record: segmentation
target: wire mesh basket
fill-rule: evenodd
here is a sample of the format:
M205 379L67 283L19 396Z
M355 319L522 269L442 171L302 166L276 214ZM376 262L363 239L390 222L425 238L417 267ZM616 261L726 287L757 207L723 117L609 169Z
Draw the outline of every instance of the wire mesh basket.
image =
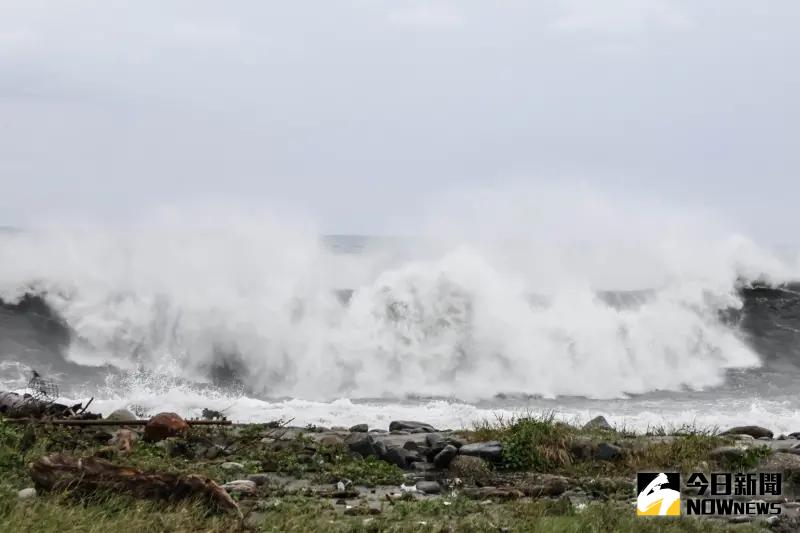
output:
M59 396L59 390L57 385L53 381L43 378L36 372L34 372L28 383L27 388L29 389L31 397L44 402L54 402Z

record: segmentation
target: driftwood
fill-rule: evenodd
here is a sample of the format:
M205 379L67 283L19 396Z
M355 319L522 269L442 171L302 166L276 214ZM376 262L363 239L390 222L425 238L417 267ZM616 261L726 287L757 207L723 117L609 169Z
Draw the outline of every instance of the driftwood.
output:
M8 423L29 424L46 424L72 426L145 426L151 419L127 420L107 420L101 419L97 420L93 419L89 420L79 419L51 419L45 418L41 419L29 418L11 418L4 421ZM221 425L228 426L233 425L231 421L225 420L186 420L185 422L190 426L202 426Z
M85 419L99 418L99 416L91 413L85 413L85 408L80 404L69 406L41 399L29 394L20 394L8 391L0 391L0 413L10 418L16 418L52 416L61 417L79 417Z
M124 493L140 498L174 501L191 498L198 498L205 501L217 510L234 513L241 516L238 506L223 488L212 480L195 474L183 475L165 472L149 473L131 467L116 465L106 460L94 457L83 459L61 454L53 454L39 459L29 465L31 476L37 488L44 491L67 491L75 493L90 494L98 490L104 490Z

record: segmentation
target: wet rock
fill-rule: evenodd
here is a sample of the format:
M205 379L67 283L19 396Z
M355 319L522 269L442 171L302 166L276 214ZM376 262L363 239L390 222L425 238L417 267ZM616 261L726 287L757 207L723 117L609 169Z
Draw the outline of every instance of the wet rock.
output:
M771 430L757 426L738 426L730 429L724 432L725 435L748 435L756 439L763 437L767 437L771 439L773 437L773 433Z
M601 430L614 431L614 429L609 423L603 416L598 416L587 422L583 427L583 429L588 430Z
M26 488L18 491L17 495L19 499L23 500L35 498L37 496L37 492L35 488Z
M185 435L188 431L189 427L185 420L175 413L159 413L150 419L146 425L144 431L144 440L148 442L158 442L171 437L176 437Z
M369 428L367 424L358 424L349 428L350 433L351 432L361 432L365 433L368 432Z
M566 477L554 475L549 475L545 474L530 484L523 487L523 491L527 496L536 497L552 497L559 496L569 489L569 482Z
M433 458L433 464L438 468L447 468L452 460L458 455L458 450L455 446L451 445L447 445Z
M502 459L502 444L496 441L488 441L486 442L482 442L467 444L463 445L459 450L459 455L475 456L491 461L498 462Z
M132 421L137 420L137 417L130 411L126 409L117 409L110 414L104 420L113 421Z
M618 459L624 454L622 448L616 445L605 442L600 442L594 452L594 458L598 460L611 461Z
M436 431L433 427L428 424L422 422L412 421L391 421L389 428L390 431L400 431L405 430L409 431L416 430L421 430L424 432L434 432Z
M435 469L434 465L430 463L421 461L416 461L411 464L412 469L417 472L424 473L429 472Z
M445 444L445 439L442 434L438 433L428 433L425 440L427 446L430 448L435 448L439 447L443 448Z
M230 471L235 470L241 470L245 467L240 463L234 462L225 462L220 465L221 469Z
M374 444L374 452L376 457L381 458L385 457L388 449L385 443L381 441L375 441Z
M445 439L446 444L450 444L459 449L466 443L465 441L459 438L452 436L450 436Z
M420 451L421 448L417 442L413 441L408 441L403 444L403 448L409 451Z
M417 491L427 494L439 494L441 491L441 487L438 482L432 481L420 481L416 483L416 487Z
M257 484L251 480L234 480L221 486L223 489L230 494L247 495L247 496L254 495L257 490Z
M393 448L388 448L386 453L382 458L383 460L396 465L397 466L404 469L408 468L412 462L411 457L413 457L409 451L398 447L391 447Z
M344 441L344 442L350 450L359 454L363 457L376 456L375 442L372 436L367 433L351 433Z

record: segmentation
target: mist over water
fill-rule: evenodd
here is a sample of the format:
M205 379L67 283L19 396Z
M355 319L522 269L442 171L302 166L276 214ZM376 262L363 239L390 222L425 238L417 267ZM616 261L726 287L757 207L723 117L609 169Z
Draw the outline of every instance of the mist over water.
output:
M657 391L712 391L731 384L731 374L756 372L768 362L737 321L724 318L743 311L742 288L755 281L776 285L799 279L795 263L731 231L707 212L677 212L656 204L602 196L580 187L543 190L481 191L453 195L433 206L417 237L320 236L313 226L273 216L189 212L152 217L126 227L64 223L0 234L0 298L4 303L0 377L13 386L26 366L50 372L77 391L132 401L138 387L154 387L162 393L227 403L233 389L253 398L322 402L340 399L380 399L402 405L408 398L429 397L457 400L490 409L497 394L555 400L565 397L618 400L617 409L627 409L625 397ZM60 340L25 323L8 309L27 295L40 295L55 319L64 322L69 337Z

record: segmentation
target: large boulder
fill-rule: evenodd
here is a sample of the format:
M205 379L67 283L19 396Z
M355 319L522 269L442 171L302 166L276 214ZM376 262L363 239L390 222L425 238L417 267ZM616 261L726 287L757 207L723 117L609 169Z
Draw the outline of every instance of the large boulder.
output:
M433 459L433 463L435 467L440 468L447 468L452 460L458 455L458 450L455 446L451 445L446 445Z
M160 413L151 418L146 425L144 431L144 440L148 442L157 442L172 437L184 436L189 431L189 426L185 420L175 413L166 412L168 413Z
M414 432L434 432L436 431L433 427L428 424L422 422L412 421L391 421L389 428L390 431L400 431L404 430Z
M111 421L128 422L132 421L137 420L136 416L130 411L126 409L117 409L107 416L104 420Z
M406 469L410 467L412 463L418 459L417 455L403 448L397 447L388 448L382 459L387 462L394 464L402 469Z
M502 446L500 442L494 441L489 441L485 442L481 442L468 444L463 445L459 450L459 454L469 456L474 456L494 462L499 462L502 457Z
M372 436L367 433L362 433L352 433L346 438L344 442L350 450L357 453L365 458L371 456L379 455L376 451L375 442Z
M357 424L349 428L350 433L351 432L368 432L369 428L367 424Z
M759 426L737 426L726 431L722 434L729 435L748 435L756 439L764 437L772 438L774 433L770 430Z
M566 492L569 487L569 481L566 477L555 475L545 474L522 487L523 491L527 496L536 497L556 497Z
M235 494L247 496L254 495L257 491L257 483L251 480L246 480L242 479L240 480L236 480L226 483L221 487L230 494Z
M603 416L598 416L587 422L583 427L583 429L588 430L599 430L614 431L614 429L609 423Z
M611 461L621 458L623 454L622 448L613 444L605 442L599 443L594 451L594 459L598 460Z

